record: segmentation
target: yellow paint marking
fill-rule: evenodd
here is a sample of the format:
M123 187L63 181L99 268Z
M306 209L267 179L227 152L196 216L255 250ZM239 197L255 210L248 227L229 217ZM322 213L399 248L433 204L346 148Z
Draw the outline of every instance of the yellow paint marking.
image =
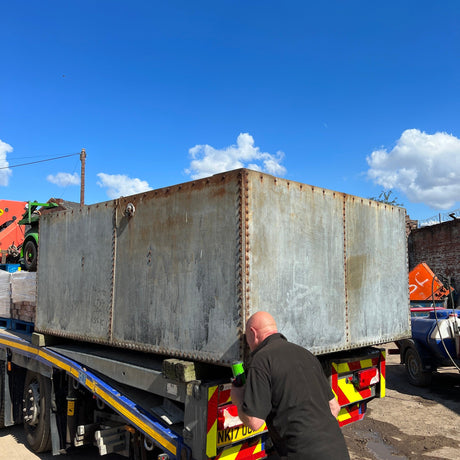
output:
M20 350L28 352L33 354L37 354L35 349L29 346L16 342L6 339L0 339L0 343L2 343L8 346L20 349Z
M381 398L385 397L386 393L386 380L384 376L382 375L380 375L380 396Z
M228 448L225 448L222 452L219 458L220 459L230 460L234 460L236 459L241 447L241 445L235 445Z
M339 363L336 367L338 373L340 374L344 373L348 373L350 372L350 368L348 363Z
M70 416L74 416L75 414L75 402L74 400L71 400L67 401L67 415Z
M256 448L254 451L254 453L258 453L262 451L262 440L259 440Z
M351 419L351 416L349 412L344 408L342 408L339 413L338 418L339 421L343 421L346 420Z

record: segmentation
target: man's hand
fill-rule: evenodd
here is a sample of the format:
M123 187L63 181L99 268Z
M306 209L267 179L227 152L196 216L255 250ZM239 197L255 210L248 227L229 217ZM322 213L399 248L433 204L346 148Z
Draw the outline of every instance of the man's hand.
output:
M341 407L335 398L332 398L329 402L330 409L333 416L337 419L337 417L340 411Z

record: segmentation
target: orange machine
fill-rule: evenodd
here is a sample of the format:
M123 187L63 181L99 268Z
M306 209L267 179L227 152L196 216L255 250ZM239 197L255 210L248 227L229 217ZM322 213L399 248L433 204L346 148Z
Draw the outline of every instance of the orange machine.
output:
M450 290L445 288L441 281L436 276L426 263L419 263L409 274L410 301L421 301L440 300L447 296L450 292Z
M22 245L24 238L25 227L18 224L22 217L25 211L26 202L5 200L0 200L0 263L5 263L8 256L18 257L19 253L18 250Z

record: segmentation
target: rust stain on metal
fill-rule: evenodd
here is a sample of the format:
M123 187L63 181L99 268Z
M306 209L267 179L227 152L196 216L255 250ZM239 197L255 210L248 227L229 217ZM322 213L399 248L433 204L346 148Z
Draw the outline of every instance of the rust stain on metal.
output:
M213 196L218 197L224 196L227 193L225 188L222 186L213 191Z

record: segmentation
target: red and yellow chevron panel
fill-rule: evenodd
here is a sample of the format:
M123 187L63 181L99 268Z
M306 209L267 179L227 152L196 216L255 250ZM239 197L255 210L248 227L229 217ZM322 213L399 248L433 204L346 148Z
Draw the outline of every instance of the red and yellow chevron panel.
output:
M227 385L225 385L219 390L218 399L218 405L220 405L228 403L231 401L231 384Z
M230 405L231 399L230 394L231 390L231 386L223 385L225 386L213 386L208 388L207 440L206 441L206 454L207 458L230 460L255 460L265 457L264 439L261 435L266 429L265 423L258 431L254 432L243 425L242 425L238 418L239 425L231 426L226 429L219 425L219 413L223 413L226 418L225 409L228 413L230 422L232 417L236 416L231 410L237 407ZM246 438L252 438L245 441L243 440ZM221 425L225 425L221 420ZM258 433L259 437L255 437Z
M386 351L382 349L378 355L369 358L347 362L331 362L331 383L332 389L341 407L338 419L341 426L363 419L367 406L366 402L375 397L385 397L386 370L385 366L386 360ZM375 373L375 379L365 378L368 376L372 377Z
M217 437L218 399L219 393L218 386L214 386L208 388L208 403L207 426L206 455L210 458L215 457L217 453Z
M359 391L347 377L339 378L340 373L337 368L342 367L347 364L340 364L332 363L332 388L335 394L340 405L343 406L369 398L373 396L371 388L369 387ZM348 368L348 375L350 371Z
M378 395L382 398L385 397L386 391L386 352L383 348L380 353L380 362L379 366L380 374L380 395Z
M332 372L331 377L332 388L337 397L338 401L341 406L356 402L373 397L375 394L372 390L372 386L359 390L353 384L349 379L349 376L354 372L374 367L375 368L380 369L380 356L372 359L367 359L350 362L338 363L332 362Z
M364 417L366 409L366 402L362 402L343 407L342 407L339 413L338 418L339 426L343 426L359 420L362 420Z

